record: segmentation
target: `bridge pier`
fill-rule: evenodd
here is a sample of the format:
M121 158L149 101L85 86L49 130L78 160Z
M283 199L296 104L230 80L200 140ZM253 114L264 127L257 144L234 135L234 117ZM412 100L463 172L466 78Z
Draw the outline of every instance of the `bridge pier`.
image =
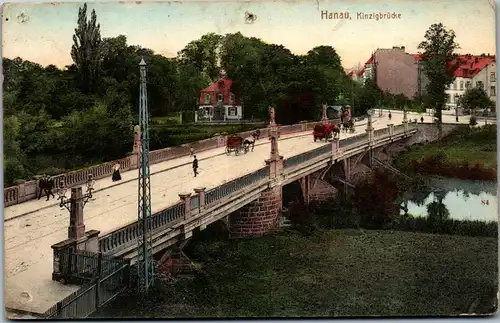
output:
M282 207L282 186L278 185L263 192L258 199L243 207L239 210L231 215L229 220L230 234L230 238L236 238L257 236L261 236L278 228Z
M275 115L274 108L270 108L269 139L271 142L271 147L270 158L264 162L269 165L270 188L263 192L259 198L245 206L230 216L229 226L230 237L235 238L257 236L261 236L278 228L282 209L282 187L281 180L283 177L284 166L283 157L279 155L278 145L279 129L275 121Z

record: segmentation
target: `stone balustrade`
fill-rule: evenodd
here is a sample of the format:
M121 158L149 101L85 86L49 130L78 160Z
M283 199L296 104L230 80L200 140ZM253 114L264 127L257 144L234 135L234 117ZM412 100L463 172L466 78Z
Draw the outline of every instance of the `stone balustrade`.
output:
M64 180L65 186L68 188L86 183L89 172L93 175L95 180L111 176L113 172L113 166L117 163L121 165L120 170L124 172L138 167L137 155L136 154L117 160L58 175L54 177L54 182L56 189L59 187L61 180ZM166 161L190 155L190 149L191 147L197 152L209 150L225 146L226 142L227 136L218 136L179 146L165 148L149 152L150 164L160 163ZM4 207L31 200L36 198L38 190L38 184L37 180L30 180L4 189ZM312 129L317 122L304 122L300 124L289 125L281 127L281 134L291 134ZM244 132L237 134L245 138L251 136L254 130ZM267 128L261 128L261 133L264 134Z

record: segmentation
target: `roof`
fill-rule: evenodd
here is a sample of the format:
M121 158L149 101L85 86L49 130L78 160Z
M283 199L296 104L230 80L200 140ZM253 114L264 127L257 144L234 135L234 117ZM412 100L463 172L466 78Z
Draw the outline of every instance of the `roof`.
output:
M461 55L457 58L461 60L460 65L455 69L454 73L454 77L471 78L478 74L478 73L488 65L496 61L494 56L481 56L465 55Z
M232 80L228 78L222 78L217 81L213 83L207 87L200 91L203 92L217 92L221 91L221 87L225 88L230 89L232 85Z

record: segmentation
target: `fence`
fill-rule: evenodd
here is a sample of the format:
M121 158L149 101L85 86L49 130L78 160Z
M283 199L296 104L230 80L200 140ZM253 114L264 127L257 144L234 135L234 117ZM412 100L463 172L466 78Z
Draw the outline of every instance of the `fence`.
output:
M106 275L100 276L90 282L83 285L75 292L56 304L43 314L44 319L82 319L87 317L112 300L127 288L129 283L129 263L124 263Z
M78 284L87 283L98 277L105 276L126 264L126 261L122 259L110 256L105 256L101 253L97 253L86 251L76 251L60 255L61 258L59 263L62 265L60 269L61 273L67 282Z

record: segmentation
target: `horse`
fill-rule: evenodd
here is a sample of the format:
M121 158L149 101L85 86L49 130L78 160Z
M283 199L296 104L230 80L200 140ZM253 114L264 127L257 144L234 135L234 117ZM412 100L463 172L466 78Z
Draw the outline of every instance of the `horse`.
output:
M257 130L255 130L252 134L252 138L253 136L254 141L259 139L260 137L261 132L260 131L258 128Z
M340 126L335 126L334 124L332 131L333 139L338 139L340 136L340 131L341 133Z
M246 138L243 142L243 145L249 147L251 146L251 150L253 153L255 142L255 138L254 136L252 141L250 138Z

